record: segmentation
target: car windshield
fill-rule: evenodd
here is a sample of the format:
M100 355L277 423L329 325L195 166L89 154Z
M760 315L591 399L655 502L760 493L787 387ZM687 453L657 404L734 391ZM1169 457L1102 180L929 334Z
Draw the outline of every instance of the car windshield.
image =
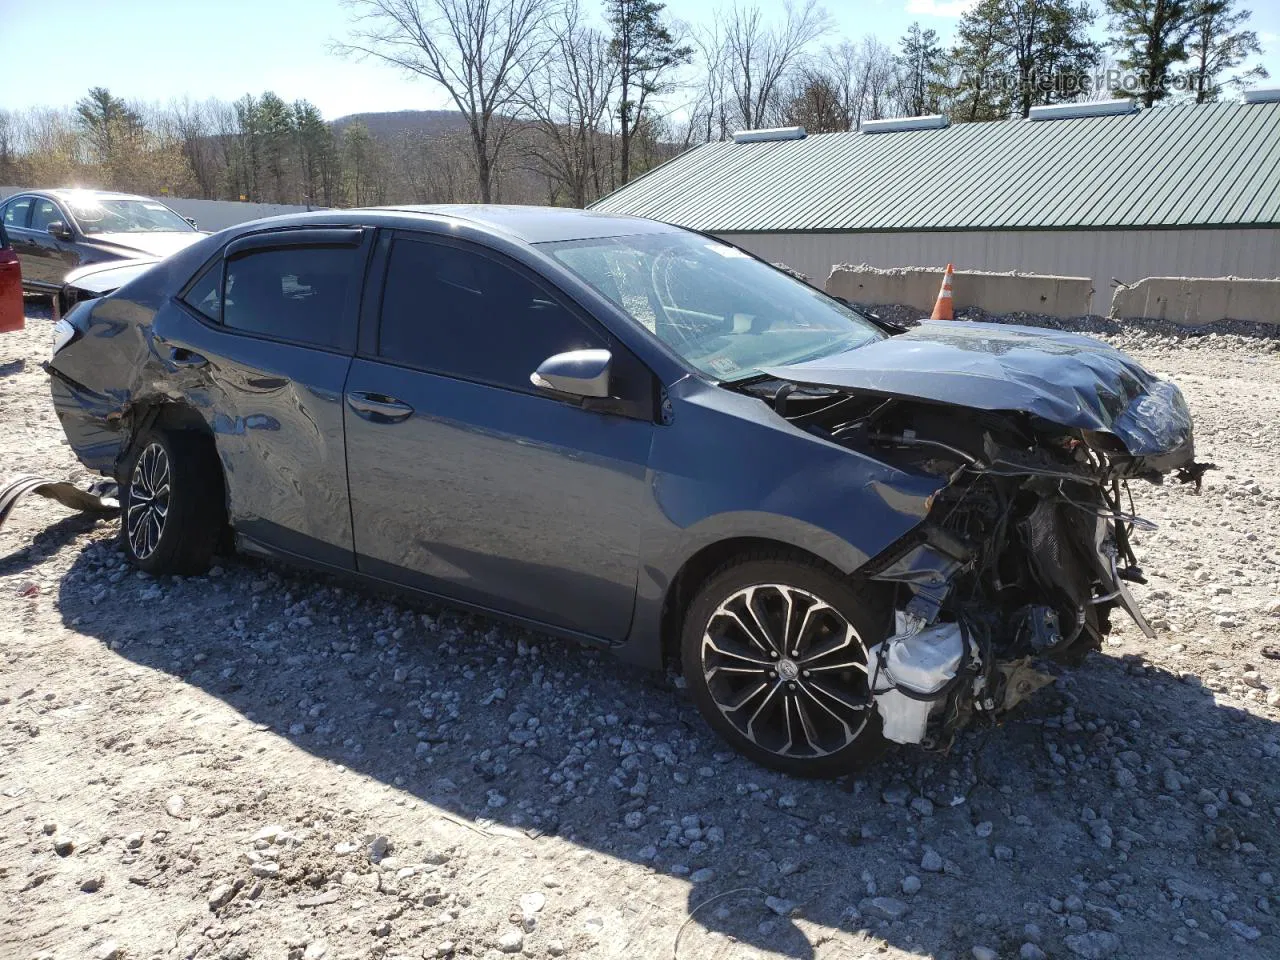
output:
M724 382L744 379L758 374L761 369L834 354L880 339L883 335L870 321L804 283L757 260L734 247L684 231L541 244L556 260L621 308L696 368Z
M92 197L83 197L68 201L69 208L81 230L86 234L165 232L190 232L195 229L187 221L163 204L155 201L139 199L108 199Z

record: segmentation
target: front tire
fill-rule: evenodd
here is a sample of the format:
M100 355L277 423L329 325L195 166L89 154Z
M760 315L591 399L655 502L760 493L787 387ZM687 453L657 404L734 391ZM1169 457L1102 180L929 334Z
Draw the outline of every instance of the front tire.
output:
M151 428L139 434L123 473L121 504L121 542L131 564L152 575L194 575L206 572L224 526L224 509L220 465L207 438L189 431L169 431Z
M887 746L869 689L867 650L890 634L890 607L878 593L866 586L853 584L820 561L782 551L763 551L741 557L713 573L700 589L685 617L682 640L683 671L691 696L708 723L734 748L762 766L807 778L836 776L878 760Z

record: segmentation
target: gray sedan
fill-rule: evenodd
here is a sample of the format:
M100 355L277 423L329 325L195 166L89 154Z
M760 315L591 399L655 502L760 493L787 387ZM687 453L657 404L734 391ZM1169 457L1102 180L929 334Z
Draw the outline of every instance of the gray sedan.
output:
M1123 495L1130 481L1199 480L1189 412L1178 390L1111 347L1083 336L1004 325L926 322L909 331L879 323L723 241L654 222L554 208L409 207L293 215L230 228L140 272L135 264L116 292L80 303L60 322L50 388L70 444L82 462L122 483L122 547L135 565L153 574L201 573L230 531L242 551L301 563L512 619L540 630L603 646L646 667L676 661L709 725L754 760L799 775L830 775L872 759L891 741L942 749L967 721L1002 714L1049 680L1035 665L1047 659L1076 664L1106 636L1114 610L1143 621L1125 584L1142 579L1130 536L1143 526Z

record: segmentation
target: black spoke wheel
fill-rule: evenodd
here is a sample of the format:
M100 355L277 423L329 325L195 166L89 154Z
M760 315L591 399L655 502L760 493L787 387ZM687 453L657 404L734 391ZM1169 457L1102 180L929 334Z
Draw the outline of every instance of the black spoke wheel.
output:
M121 473L121 543L132 564L152 574L198 574L206 570L225 525L225 501L221 470L211 438L191 431L150 429L139 434Z
M709 723L737 749L764 765L798 775L827 776L841 773L877 758L885 747L869 685L868 650L888 634L888 609L873 591L855 586L819 562L804 558L767 554L745 558L711 575L686 615L683 643L684 672L694 698Z

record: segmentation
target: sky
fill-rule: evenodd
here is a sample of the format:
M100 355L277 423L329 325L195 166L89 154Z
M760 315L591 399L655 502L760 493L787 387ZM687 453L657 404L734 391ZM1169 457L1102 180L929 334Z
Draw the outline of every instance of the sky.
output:
M288 101L304 97L317 105L328 120L351 113L449 107L446 97L423 80L408 78L389 66L346 59L328 52L329 42L345 37L349 12L334 0L0 0L0 36L12 67L14 50L27 49L23 70L6 70L0 86L0 109L72 105L91 86L104 86L129 101L164 102L176 97L235 99L244 94L272 90ZM913 20L936 30L947 43L959 17L971 0L825 0L840 35L855 40L870 32L893 47ZM1261 38L1272 84L1280 85L1280 1L1253 0L1252 26ZM669 11L690 23L708 23L729 0L668 0ZM764 12L781 18L784 0L757 0ZM584 11L600 4L581 0Z

